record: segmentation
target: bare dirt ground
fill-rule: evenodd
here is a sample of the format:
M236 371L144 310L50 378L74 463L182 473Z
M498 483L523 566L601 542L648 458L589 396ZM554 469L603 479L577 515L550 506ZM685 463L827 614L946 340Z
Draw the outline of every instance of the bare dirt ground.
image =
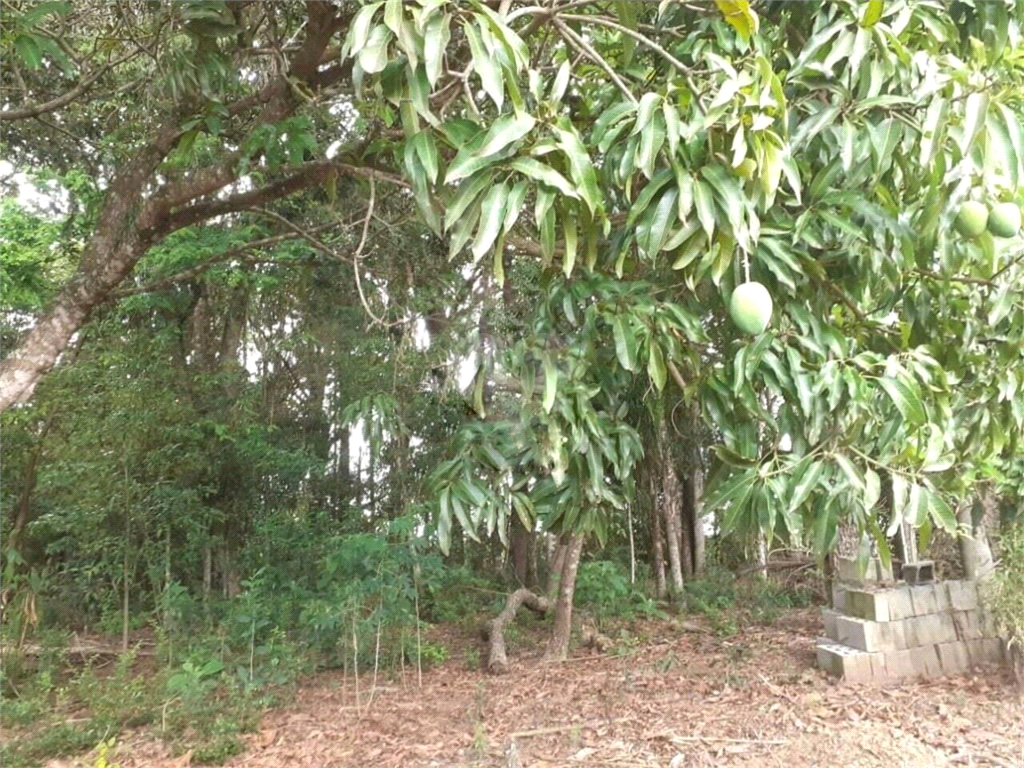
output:
M583 650L564 664L542 664L524 648L511 647L512 673L496 678L470 669L461 655L422 676L421 686L414 671L395 681L379 678L372 692L370 675L361 675L360 704L356 706L354 679L337 673L321 673L302 684L291 706L265 714L259 731L248 737L248 749L227 765L250 768L289 766L425 766L552 768L558 766L786 768L825 766L840 768L940 768L944 766L1024 767L1024 706L1016 689L997 671L960 678L876 688L838 683L816 670L812 646L821 626L816 610L789 612L771 627L750 628L724 640L689 623L652 623L632 628L643 644L618 648L619 654L600 655ZM113 760L124 768L185 768L189 756L170 757L160 742L141 733L122 741Z

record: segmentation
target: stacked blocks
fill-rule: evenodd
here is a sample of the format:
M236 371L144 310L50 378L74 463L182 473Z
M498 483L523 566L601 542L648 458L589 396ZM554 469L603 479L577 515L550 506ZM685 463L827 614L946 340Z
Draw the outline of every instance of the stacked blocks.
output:
M825 636L816 644L819 667L852 682L885 682L960 674L980 664L1002 662L1002 644L989 627L981 608L976 583L972 581L949 581L940 583L853 586L836 583L833 590L834 609L823 609Z

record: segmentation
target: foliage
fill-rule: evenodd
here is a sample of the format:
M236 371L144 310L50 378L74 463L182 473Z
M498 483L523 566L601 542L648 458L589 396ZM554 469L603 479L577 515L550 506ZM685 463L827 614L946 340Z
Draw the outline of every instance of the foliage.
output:
M661 617L665 616L651 599L640 590L629 583L628 575L619 564L608 560L596 560L581 562L577 576L575 601L595 617L599 624L607 619L636 616Z
M1003 639L1011 656L1018 660L1018 668L1024 646L1024 525L1019 520L1000 531L1000 567L982 589L982 596L987 610L991 615L997 635Z

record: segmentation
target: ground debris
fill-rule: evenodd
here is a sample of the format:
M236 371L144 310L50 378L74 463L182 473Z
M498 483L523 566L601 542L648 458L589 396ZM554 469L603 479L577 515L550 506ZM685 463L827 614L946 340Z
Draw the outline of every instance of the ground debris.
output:
M833 763L848 768L946 768L1024 766L1024 708L1012 687L996 676L976 676L873 688L839 683L816 670L813 647L821 626L814 610L787 613L772 627L759 627L726 640L657 622L631 629L646 640L611 655L592 656L588 664L544 664L517 648L508 660L517 673L499 680L454 661L424 674L421 689L412 678L388 682L358 714L352 707L352 688L339 672L325 672L306 681L290 707L266 713L260 730L249 737L248 750L230 760L229 767L327 766L534 768L601 765L622 768L705 768L810 768ZM121 744L116 758L121 768L171 768L172 758L144 744L141 737ZM478 640L467 635L467 649Z

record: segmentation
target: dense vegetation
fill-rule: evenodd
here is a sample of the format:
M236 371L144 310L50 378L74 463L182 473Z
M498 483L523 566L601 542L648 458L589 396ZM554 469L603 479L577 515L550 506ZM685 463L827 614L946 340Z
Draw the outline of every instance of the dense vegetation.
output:
M810 597L761 583L736 585L726 568L765 567L769 550L910 557L927 552L935 531L977 542L1002 517L1006 557L1019 558L1024 461L1024 244L1007 211L1024 203L1024 5L1020 2L560 2L90 2L5 2L0 29L4 194L0 216L3 596L5 648L93 633L115 635L142 656L121 658L111 677L67 676L68 651L3 657L4 716L30 723L46 709L92 703L87 725L48 730L47 741L4 757L29 763L55 751L92 747L127 724L152 720L185 744L189 722L203 722L204 761L226 757L273 688L316 664L398 674L445 659L432 625L478 623L521 584L556 597L547 655L566 656L575 601L592 623L683 608L705 612L719 632ZM733 288L751 280L766 286L775 306L765 333L744 334L728 315ZM1000 213L989 231L964 222L965 201ZM1019 596L1005 576L997 598L1012 618ZM148 686L132 676L140 662L160 670Z

